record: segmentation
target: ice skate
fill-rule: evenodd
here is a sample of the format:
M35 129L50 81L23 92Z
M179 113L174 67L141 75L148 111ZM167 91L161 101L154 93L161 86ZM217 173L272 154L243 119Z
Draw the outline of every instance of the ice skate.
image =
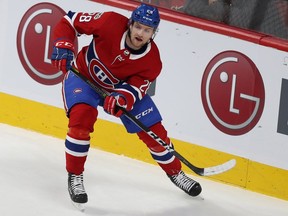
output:
M185 174L183 171L180 171L178 174L170 176L168 174L168 176L173 183L178 187L191 196L197 196L201 193L202 189L199 183L195 181L187 176Z
M85 209L83 204L88 202L88 197L85 191L85 189L83 183L83 174L77 175L70 173L68 173L68 189L70 197L74 206L81 211L84 211Z

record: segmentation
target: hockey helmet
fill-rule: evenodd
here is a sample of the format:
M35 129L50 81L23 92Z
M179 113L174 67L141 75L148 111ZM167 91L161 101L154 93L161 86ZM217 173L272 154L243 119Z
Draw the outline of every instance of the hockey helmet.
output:
M158 26L160 22L160 17L159 12L157 8L150 5L144 4L142 4L136 8L132 13L131 18L132 21L138 22L144 25L149 26L155 29L157 29Z

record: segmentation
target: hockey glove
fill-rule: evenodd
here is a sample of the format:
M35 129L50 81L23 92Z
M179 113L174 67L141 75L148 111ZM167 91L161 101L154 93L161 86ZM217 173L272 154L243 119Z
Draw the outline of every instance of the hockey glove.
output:
M54 45L51 59L52 61L52 65L63 72L64 73L66 73L72 66L72 62L74 58L74 47L73 43L67 41L61 40L57 40Z
M122 107L129 111L133 108L134 100L128 95L125 97L124 95L117 92L114 92L105 98L103 107L106 112L116 117L120 117L123 113L123 111L118 107Z

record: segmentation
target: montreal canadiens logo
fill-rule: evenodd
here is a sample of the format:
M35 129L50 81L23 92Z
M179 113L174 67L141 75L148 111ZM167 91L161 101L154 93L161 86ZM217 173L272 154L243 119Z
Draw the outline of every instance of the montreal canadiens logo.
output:
M53 41L52 36L53 29L62 17L67 13L56 5L49 3L40 3L33 6L29 9L27 11L22 18L18 28L17 37L17 48L19 57L22 64L25 70L31 78L38 82L42 84L48 85L52 85L57 84L62 81L63 77L63 73L52 66L50 57L52 52L53 45ZM77 51L77 45L76 48Z
M243 54L235 51L227 51L219 54L212 59L207 66L203 75L201 89L202 102L207 116L216 128L225 133L231 135L241 135L250 131L258 123L263 111L265 100L265 91L263 81L261 75L252 60Z
M112 75L109 71L97 58L92 58L94 59L90 60L89 67L89 73L93 80L99 85L104 88L109 89L113 89L115 85L119 83L119 80Z

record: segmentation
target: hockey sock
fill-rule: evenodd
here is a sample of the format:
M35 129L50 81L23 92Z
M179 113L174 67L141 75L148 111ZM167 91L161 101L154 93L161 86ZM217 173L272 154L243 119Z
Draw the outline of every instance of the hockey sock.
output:
M158 142L143 131L137 133L138 137L146 144L150 151L151 155L153 158L165 172L169 175L173 175L178 174L181 169L181 164L178 158L177 158L172 154L164 147L160 144ZM170 144L170 140L167 135L167 132L163 126L161 122L159 122L149 128L152 131L168 144Z
M69 130L66 137L65 143L66 151L65 149L66 161L66 170L70 173L74 174L79 175L84 171L84 167L90 146L90 134L93 130L94 123L96 122L98 113L96 109L86 104L76 104L71 110L69 114Z

